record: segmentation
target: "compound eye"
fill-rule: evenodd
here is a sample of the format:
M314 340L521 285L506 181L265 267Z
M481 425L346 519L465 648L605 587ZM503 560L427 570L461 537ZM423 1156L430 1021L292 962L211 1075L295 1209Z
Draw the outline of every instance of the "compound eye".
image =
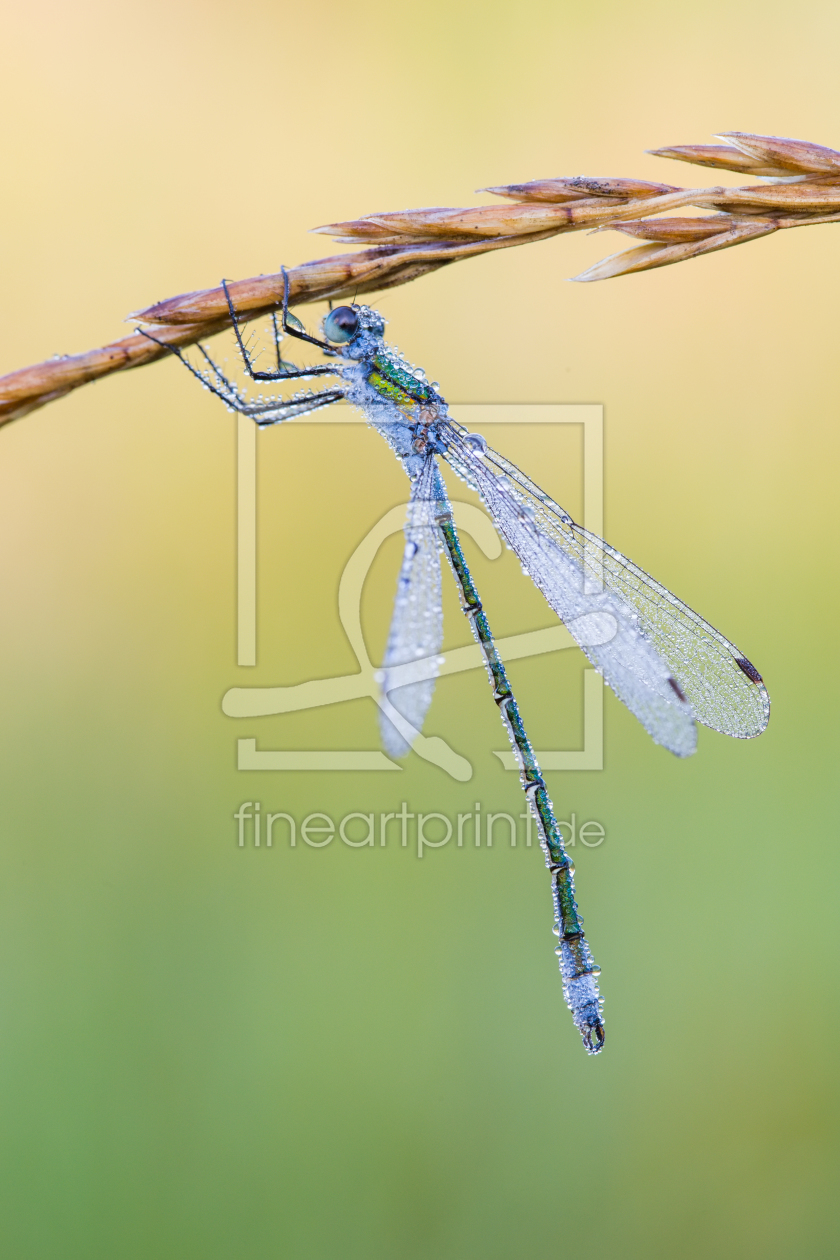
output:
M334 343L347 343L358 333L360 323L358 313L351 306L339 306L330 311L324 319L323 326L325 336Z

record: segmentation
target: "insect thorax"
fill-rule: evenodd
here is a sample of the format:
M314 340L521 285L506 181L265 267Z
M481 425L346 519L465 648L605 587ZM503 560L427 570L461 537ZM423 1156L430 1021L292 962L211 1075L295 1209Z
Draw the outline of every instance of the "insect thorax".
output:
M419 379L410 371L402 367L387 355L380 353L371 356L367 380L370 385L380 396L402 407L420 404L429 404L435 401L437 397L434 390L424 381Z

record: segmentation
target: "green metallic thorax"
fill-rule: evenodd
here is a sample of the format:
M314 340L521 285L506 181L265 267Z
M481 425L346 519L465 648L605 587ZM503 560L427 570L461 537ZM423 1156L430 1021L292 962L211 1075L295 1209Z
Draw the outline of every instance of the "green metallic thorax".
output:
M429 385L416 379L411 373L383 354L373 356L371 370L367 378L370 385L383 397L401 406L410 406L434 401L436 395Z

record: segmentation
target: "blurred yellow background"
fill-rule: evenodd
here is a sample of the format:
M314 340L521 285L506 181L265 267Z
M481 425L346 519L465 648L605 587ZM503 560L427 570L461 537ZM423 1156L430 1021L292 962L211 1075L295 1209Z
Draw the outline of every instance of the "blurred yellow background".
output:
M355 668L335 610L338 578L354 547L405 491L397 464L377 436L358 427L282 427L260 435L259 667L235 666L235 420L172 361L95 384L0 431L2 642L0 953L0 1165L6 1254L19 1258L492 1258L569 1256L810 1260L837 1255L837 598L836 228L788 232L670 269L589 286L564 281L625 241L580 234L459 264L380 298L391 338L456 401L597 402L606 405L606 536L738 642L765 676L775 707L767 734L744 745L702 730L697 757L683 764L656 747L612 696L607 697L605 771L548 775L559 817L601 821L605 843L575 850L579 895L607 1001L607 1047L598 1060L586 1057L563 1003L554 957L548 877L536 849L447 847L418 861L411 848L237 848L233 813L245 799L291 814L471 810L521 811L516 779L492 755L505 741L481 671L441 682L427 725L475 764L474 780L460 785L413 756L400 774L237 773L236 736L275 748L377 748L376 715L369 701L237 725L219 707L229 686L297 683ZM334 252L311 226L402 206L480 204L480 186L577 173L694 183L738 182L643 154L734 128L840 145L837 5L608 3L292 4L33 0L3 7L0 372L122 336L122 316L159 298ZM570 652L520 662L510 671L537 746L577 748L581 740L581 657ZM575 512L580 506L580 452L570 438L502 431L487 435ZM551 623L509 556L475 565L496 632L510 635ZM383 646L400 547L383 547L365 591L364 623L373 649ZM448 592L447 647L469 640Z

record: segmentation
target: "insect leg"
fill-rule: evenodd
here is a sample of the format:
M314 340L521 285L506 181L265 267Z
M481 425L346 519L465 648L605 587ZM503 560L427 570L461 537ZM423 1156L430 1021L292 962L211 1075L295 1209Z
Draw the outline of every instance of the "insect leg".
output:
M326 374L336 374L336 369L328 365L320 365L310 368L287 370L281 367L275 372L262 372L254 369L249 352L241 334L239 322L226 281L223 279L221 283L227 302L233 328L245 368L251 378L257 381L274 381ZM284 293L284 329L292 335L302 336L291 327L286 328L285 290ZM306 339L321 347L325 344L308 337ZM278 339L277 344L278 359L281 363Z

